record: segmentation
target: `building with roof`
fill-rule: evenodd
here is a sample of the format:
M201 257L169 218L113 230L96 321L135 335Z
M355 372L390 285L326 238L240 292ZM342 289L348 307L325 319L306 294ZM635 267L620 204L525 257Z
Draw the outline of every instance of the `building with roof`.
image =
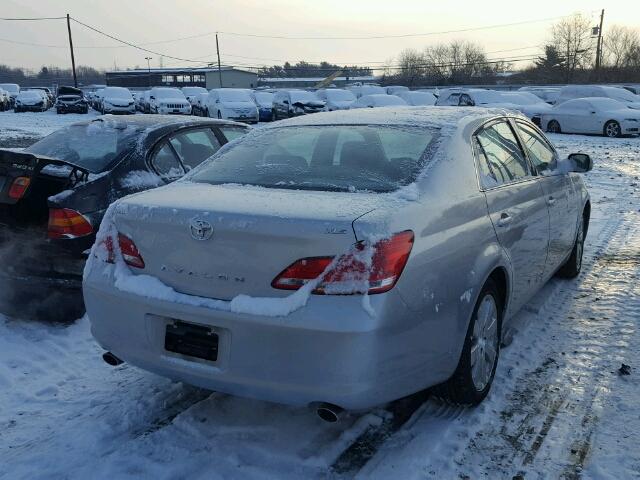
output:
M160 86L176 87L197 86L204 87L208 89L224 87L225 88L255 88L258 84L258 73L226 66L220 69L216 67L198 68L162 68L138 69L106 72L106 85L111 86L117 86L138 89Z
M270 78L266 77L262 77L258 79L259 86L273 88L311 88L323 81L327 77L276 77ZM339 76L331 80L331 84L337 87L344 87L344 86L356 83L368 83L377 81L379 79L373 76Z

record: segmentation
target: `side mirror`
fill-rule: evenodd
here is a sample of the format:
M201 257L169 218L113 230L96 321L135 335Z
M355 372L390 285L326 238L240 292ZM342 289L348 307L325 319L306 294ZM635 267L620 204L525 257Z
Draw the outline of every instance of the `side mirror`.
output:
M150 96L150 98L151 100L155 100L155 96Z
M573 153L568 156L568 159L571 163L573 167L572 171L579 173L585 173L592 170L593 166L593 162L590 156L586 154L580 153Z
M283 103L288 105L289 103L289 101L285 99L284 101L283 99Z

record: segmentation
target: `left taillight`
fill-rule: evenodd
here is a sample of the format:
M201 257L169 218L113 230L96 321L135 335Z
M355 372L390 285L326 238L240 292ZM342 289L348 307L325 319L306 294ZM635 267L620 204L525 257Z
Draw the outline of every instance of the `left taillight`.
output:
M122 234L118 233L118 242L124 261L130 266L137 268L145 268L145 263L138 249L132 239ZM115 263L115 256L112 239L111 237L107 237L104 241L105 246L108 254L107 259L107 263Z
M414 241L414 235L412 231L404 231L395 234L388 239L380 241L373 245L373 250L369 267L355 254L348 254L340 256L332 268L324 274L321 281L313 291L314 294L336 294L363 293L374 294L387 292L395 286L406 264L412 249ZM308 257L296 261L279 274L272 282L272 287L278 289L297 290L307 283L323 274L333 261L335 257Z
M51 208L49 211L48 236L51 239L70 239L87 236L93 233L93 227L86 217L74 210L63 208Z
M21 199L24 195L26 191L29 186L31 181L29 177L17 177L13 181L9 190L8 195L11 199L17 200Z

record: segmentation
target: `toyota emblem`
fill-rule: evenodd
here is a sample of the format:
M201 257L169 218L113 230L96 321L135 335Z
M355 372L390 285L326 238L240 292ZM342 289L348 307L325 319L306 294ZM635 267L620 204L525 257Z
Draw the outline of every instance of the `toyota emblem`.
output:
M190 223L190 232L193 239L201 241L207 240L212 237L213 233L213 229L212 225L208 222L204 220L197 219L193 219Z

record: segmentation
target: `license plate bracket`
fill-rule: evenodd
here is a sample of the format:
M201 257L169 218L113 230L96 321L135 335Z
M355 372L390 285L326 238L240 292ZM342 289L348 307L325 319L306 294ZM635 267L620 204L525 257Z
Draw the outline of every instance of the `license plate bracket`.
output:
M165 350L175 353L214 362L217 361L218 355L219 336L212 328L202 325L198 325L180 321L175 321L166 325L165 342Z

